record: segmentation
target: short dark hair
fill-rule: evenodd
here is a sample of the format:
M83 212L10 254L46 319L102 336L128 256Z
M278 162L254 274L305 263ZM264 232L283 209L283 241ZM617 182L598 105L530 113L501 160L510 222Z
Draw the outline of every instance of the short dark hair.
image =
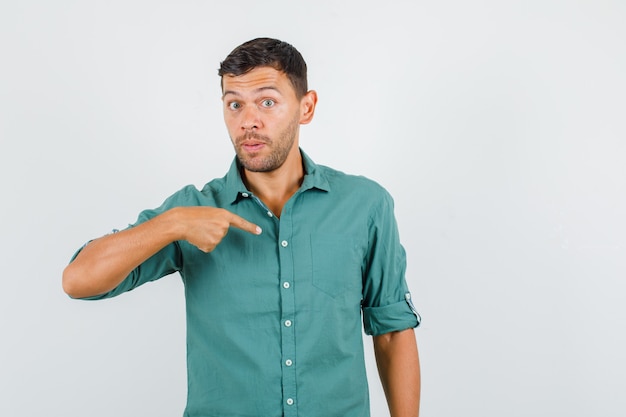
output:
M258 67L271 67L286 74L291 82L298 98L302 98L308 90L307 75L307 66L301 54L291 45L287 43L276 39L268 38L257 38L244 43L234 49L220 65L218 72L219 76L229 75L240 76Z

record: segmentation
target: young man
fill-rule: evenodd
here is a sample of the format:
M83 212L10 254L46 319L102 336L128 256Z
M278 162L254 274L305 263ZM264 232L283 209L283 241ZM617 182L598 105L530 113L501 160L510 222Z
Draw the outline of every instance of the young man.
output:
M177 271L185 284L188 344L188 399L184 417L291 417L369 417L369 403L361 334L361 314L366 333L373 335L377 364L392 417L414 417L418 416L420 381L418 354L413 329L420 323L405 282L405 254L398 237L391 196L377 184L362 177L350 176L314 163L299 149L299 126L312 121L317 100L316 92L307 89L306 64L297 50L285 42L262 37L238 46L221 65L224 118L237 155L225 177L211 181L200 191L190 185L169 197L159 209L142 211L136 224L125 230L92 241L79 252L63 273L63 288L71 297L92 299L109 298Z

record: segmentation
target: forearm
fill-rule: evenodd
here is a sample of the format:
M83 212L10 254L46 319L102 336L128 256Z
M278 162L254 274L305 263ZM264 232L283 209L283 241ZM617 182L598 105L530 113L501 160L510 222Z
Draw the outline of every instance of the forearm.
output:
M394 332L374 337L374 346L379 374L389 407L391 417L418 417L420 400L420 373L419 358L413 328L399 332Z
M63 289L69 295L75 298L89 297L105 293L113 289L118 285L138 266L161 249L178 238L178 230L173 212L167 212L135 227L94 240L85 246L78 255L65 269L63 275Z

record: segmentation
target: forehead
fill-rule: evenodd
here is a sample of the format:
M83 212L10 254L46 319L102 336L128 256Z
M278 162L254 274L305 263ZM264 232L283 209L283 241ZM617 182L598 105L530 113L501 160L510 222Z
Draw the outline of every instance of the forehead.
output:
M272 89L278 91L281 95L296 94L287 75L282 71L277 70L271 67L258 67L244 74L236 76L227 74L223 76L222 83L223 95L232 94L241 95L263 90L268 89Z

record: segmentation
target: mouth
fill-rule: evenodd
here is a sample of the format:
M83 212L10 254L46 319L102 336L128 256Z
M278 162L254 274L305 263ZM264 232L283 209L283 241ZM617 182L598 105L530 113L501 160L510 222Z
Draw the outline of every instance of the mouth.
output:
M260 151L265 145L265 143L256 141L246 141L241 144L241 148L247 152L253 153L256 152Z
M243 137L238 140L240 148L246 152L250 153L254 153L258 152L266 146L268 142L257 137Z

